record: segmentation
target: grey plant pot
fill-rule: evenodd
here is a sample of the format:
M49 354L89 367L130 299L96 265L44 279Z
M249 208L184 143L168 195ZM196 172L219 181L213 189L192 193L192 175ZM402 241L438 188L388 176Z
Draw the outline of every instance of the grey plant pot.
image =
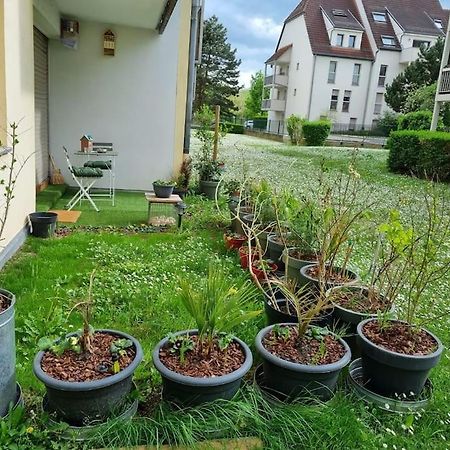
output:
M324 365L307 365L295 363L282 359L274 355L267 350L262 343L264 338L272 330L274 324L265 328L258 333L255 341L256 349L263 359L264 379L265 385L270 389L286 396L290 399L302 398L307 399L317 398L322 401L328 401L334 394L340 372L351 361L351 352L347 344L341 339L338 340L344 347L346 351L344 356L336 363ZM280 325L292 326L292 324L286 323Z
M275 239L278 234L272 233L267 236L267 243L268 253L271 260L277 265L280 270L284 270L284 263L282 259L282 255L286 247L282 244L278 243ZM290 237L287 233L286 238Z
M170 198L172 194L175 187L175 185L169 185L171 186L164 185L160 185L153 183L153 187L156 197L161 198Z
M440 340L433 334L427 330L423 330L433 337L437 344L437 349L432 354L421 356L413 356L397 353L386 349L371 342L363 333L363 327L369 322L378 319L368 319L359 323L357 330L358 338L361 350L361 357L363 373L363 379L366 386L373 391L378 394L397 398L403 394L407 396L413 393L417 396L422 392L427 380L430 371L439 363L443 350L443 346Z
M208 199L215 200L216 196L217 188L218 190L219 181L208 181L200 180L200 192L205 195Z
M288 278L295 281L299 284L302 282L302 278L300 274L300 270L305 266L310 265L315 261L307 260L303 260L295 258L289 255L289 249L284 249L282 256L282 260L286 267L286 273Z
M120 408L133 387L132 380L133 374L143 358L143 352L140 344L135 338L123 332L112 330L95 330L111 334L121 339L128 339L132 341L136 351L135 358L127 368L116 374L100 380L85 382L70 382L58 380L47 375L41 368L41 362L44 355L42 351L37 354L34 360L33 369L35 376L46 386L48 410L55 413L58 418L72 425L78 426L106 419Z
M196 378L179 374L167 368L161 361L159 357L160 349L168 343L168 338L162 339L156 346L153 352L153 362L156 368L161 373L163 384L163 395L164 399L182 406L193 406L214 401L220 399L231 400L234 396L240 387L243 378L250 369L252 365L253 359L252 354L248 346L242 341L235 337L232 339L239 344L245 353L245 361L239 369L229 374L221 376L206 378ZM193 335L197 334L197 330L189 330L176 333L175 336L179 336L188 334Z
M303 266L300 270L300 285L309 285L313 288L319 290L320 288L320 283L318 279L311 277L307 272L318 264L316 263ZM345 284L340 283L331 281L326 281L326 289L328 290L334 287L343 286L347 286L355 284L359 282L359 276L354 272L346 268L345 273L353 280Z
M15 296L10 292L0 288L0 294L10 299L11 303L8 309L7 309L0 314L0 418L8 415L9 407L15 403L17 397L16 374L15 361L16 363L15 340Z

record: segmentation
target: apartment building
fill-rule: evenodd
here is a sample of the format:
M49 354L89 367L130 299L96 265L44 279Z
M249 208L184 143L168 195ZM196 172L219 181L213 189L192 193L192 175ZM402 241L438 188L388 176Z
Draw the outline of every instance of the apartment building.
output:
M269 112L269 131L279 133L285 120L292 114L312 120L328 117L332 120L335 129L342 130L370 129L375 126L383 113L389 109L384 100L386 86L412 62L417 59L420 47L433 45L439 37L444 37L448 19L448 11L444 10L438 0L336 0L302 0L285 21L275 52L266 62L265 86L269 88L270 97L263 100L263 109Z

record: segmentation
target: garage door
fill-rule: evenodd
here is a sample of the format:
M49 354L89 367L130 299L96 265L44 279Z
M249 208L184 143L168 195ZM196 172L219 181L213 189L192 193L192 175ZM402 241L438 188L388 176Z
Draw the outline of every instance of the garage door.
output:
M48 39L36 28L34 28L34 49L35 83L35 125L36 165L36 184L39 186L49 178L49 144L48 121Z

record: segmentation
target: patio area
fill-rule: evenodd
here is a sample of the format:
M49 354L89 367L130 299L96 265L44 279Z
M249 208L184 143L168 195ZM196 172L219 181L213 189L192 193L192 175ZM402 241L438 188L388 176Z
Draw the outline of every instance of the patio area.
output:
M178 297L180 276L196 286L206 277L210 263L220 267L229 279L238 284L250 278L249 274L241 269L237 255L225 249L222 235L230 225L226 197L221 197L219 214L215 203L193 194L185 198L188 206L182 229L166 233L135 229L147 222L147 203L142 192L118 191L114 208L108 201L99 201L100 213L95 212L87 202L76 208L82 212L73 233L46 240L29 238L22 249L0 274L1 285L16 294L17 377L25 393L26 411L23 416L11 417L0 430L0 448L106 448L137 446L183 445L189 448L204 440L249 437L257 438L255 446L270 449L316 448L321 449L410 449L421 448L446 449L450 439L449 392L450 361L447 353L432 374L433 398L428 408L419 414L386 412L362 402L347 388L343 376L339 383L337 394L328 402L282 404L269 401L253 383L253 369L247 376L243 387L232 401L219 401L196 408L174 409L161 401L161 379L152 362L152 351L158 341L173 331L189 329L195 325L181 305ZM86 296L92 269L96 269L96 278L92 293L94 300L92 325L96 328L118 329L133 335L143 346L144 358L135 375L140 404L136 418L128 422L114 422L100 429L93 439L83 444L63 439L64 427L52 426L40 411L44 389L30 370L40 338L59 336L69 330L77 330L82 325L78 314L67 315L75 303ZM300 193L310 190L323 157L330 173L341 173L353 158L351 149L311 149L271 143L259 139L231 135L224 140L221 152L227 166L226 179L239 176L244 161L253 177L266 177L273 183ZM401 200L406 207L407 198L419 209L421 205L415 194L426 182L390 174L384 169L387 153L383 150L363 150L357 157L357 169L376 197L384 199L373 210L374 215L382 215ZM266 322L263 314L232 330L255 352L255 366L261 362L254 349L254 338ZM38 209L62 209L73 192L66 191L53 187L38 196ZM449 279L430 289L430 303L440 302L443 310L447 308ZM428 325L446 345L450 344L449 317ZM364 267L370 258L363 236L351 258L355 267ZM262 294L248 308L263 310Z

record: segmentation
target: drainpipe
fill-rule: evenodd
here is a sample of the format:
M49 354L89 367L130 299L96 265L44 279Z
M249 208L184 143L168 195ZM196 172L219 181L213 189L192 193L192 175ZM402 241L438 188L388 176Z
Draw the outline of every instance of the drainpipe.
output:
M309 102L308 109L308 113L307 117L309 121L310 120L311 114L311 110L313 95L314 86L315 76L316 69L317 55L314 55L314 59L312 76L311 83L311 88Z
M365 104L363 119L363 126L366 127L366 121L368 112L368 108L370 99L371 90L371 86L373 78L374 70L375 65L379 51L380 50L377 50L374 56L374 60L372 63L369 78L368 86Z
M183 153L187 156L190 152L191 129L193 118L193 103L195 94L196 78L196 68L201 59L201 36L203 24L203 0L192 0L191 19L189 56L188 77L188 83L186 107L185 133ZM198 49L198 55L196 53Z

